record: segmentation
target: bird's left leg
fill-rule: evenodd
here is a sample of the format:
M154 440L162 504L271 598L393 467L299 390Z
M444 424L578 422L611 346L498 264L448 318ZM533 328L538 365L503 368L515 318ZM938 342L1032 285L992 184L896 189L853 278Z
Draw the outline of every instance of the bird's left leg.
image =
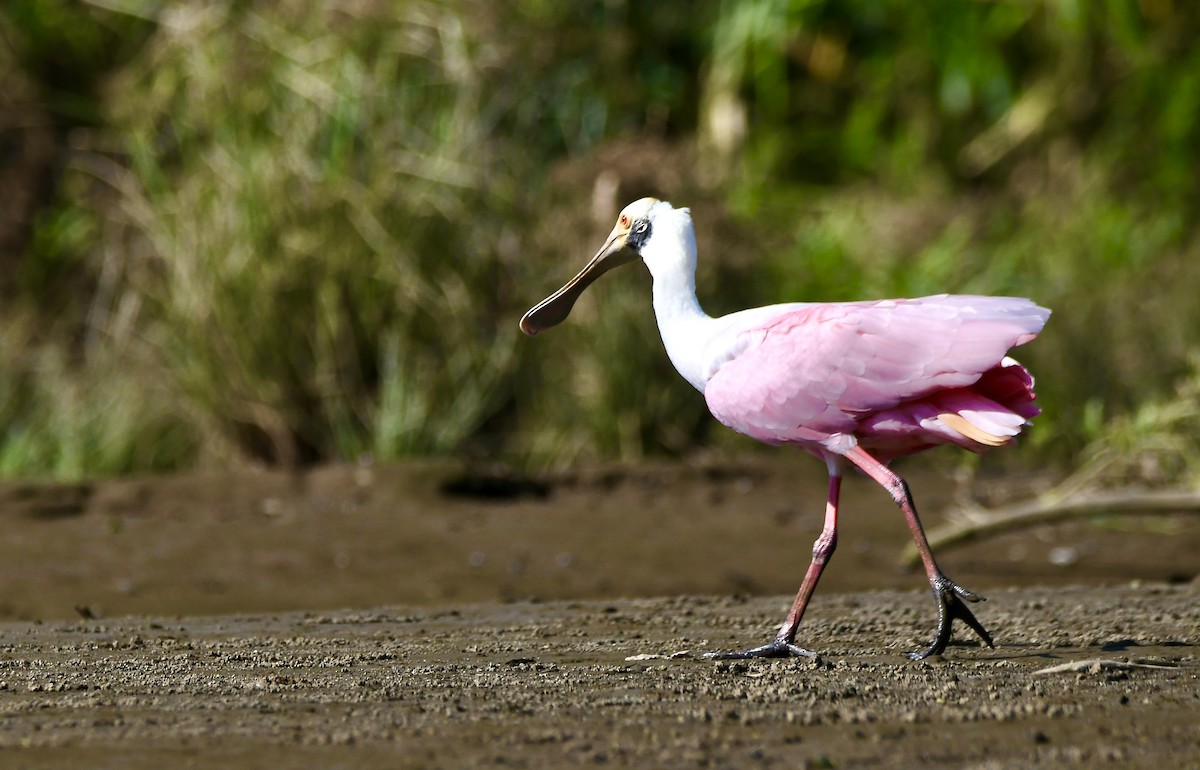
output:
M938 605L938 624L933 642L925 649L909 653L910 658L918 660L943 652L951 637L953 620L962 620L990 646L994 647L992 638L964 602L978 602L984 598L957 585L944 574L937 565L920 521L907 484L902 478L859 446L855 446L842 455L886 489L903 512L924 565L931 588Z
M829 489L823 531L813 545L812 560L790 609L774 640L765 645L741 651L709 653L704 657L715 659L744 659L758 657L785 657L792 656L815 657L815 653L793 644L804 613L825 566L836 548L837 534L837 518L841 479L840 465L835 457L827 460L829 468Z

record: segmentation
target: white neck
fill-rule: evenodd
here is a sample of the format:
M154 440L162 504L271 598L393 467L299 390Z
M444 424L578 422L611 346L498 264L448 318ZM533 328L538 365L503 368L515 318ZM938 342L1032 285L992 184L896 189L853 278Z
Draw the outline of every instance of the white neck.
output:
M667 204L656 204L651 235L641 251L641 255L653 277L653 305L661 336L668 355L678 372L695 387L703 393L705 383L703 355L704 347L713 319L703 312L696 296L695 277L697 253L693 226L688 209L673 209Z

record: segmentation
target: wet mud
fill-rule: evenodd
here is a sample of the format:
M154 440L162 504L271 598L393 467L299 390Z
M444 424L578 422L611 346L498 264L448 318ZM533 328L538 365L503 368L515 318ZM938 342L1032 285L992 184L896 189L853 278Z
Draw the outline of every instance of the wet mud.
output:
M299 474L251 472L123 481L66 488L19 484L0 487L0 579L0 764L6 767L568 767L1184 767L1200 766L1200 584L1195 579L1200 532L1194 517L1095 518L1003 536L939 555L943 566L958 582L989 597L976 613L997 639L989 650L960 629L945 655L919 663L904 658L931 636L936 613L922 575L896 567L906 530L886 496L857 479L846 480L842 540L796 640L819 654L815 659L710 661L700 653L764 643L782 618L820 526L823 480L797 463L752 459L601 468L533 479L446 464L331 468ZM956 493L952 483L917 466L907 474L932 526ZM972 488L979 496L1000 498L1044 483L1036 477L999 475Z

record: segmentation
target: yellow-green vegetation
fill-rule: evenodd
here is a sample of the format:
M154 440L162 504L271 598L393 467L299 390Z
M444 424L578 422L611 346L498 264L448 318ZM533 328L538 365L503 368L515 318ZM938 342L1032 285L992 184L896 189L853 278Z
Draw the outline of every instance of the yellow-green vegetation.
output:
M1032 435L1041 456L1067 458L1108 430L1136 425L1139 404L1168 404L1200 345L1200 183L1200 6L1167 0L981 2L881 0L749 0L706 3L408 1L9 0L0 14L0 152L6 161L0 194L10 204L0 235L0 474L75 476L163 470L248 460L284 463L456 452L536 463L686 450L721 437L696 395L672 374L653 328L645 276L631 269L606 278L565 326L533 342L518 338L519 314L584 263L618 206L647 193L693 207L701 240L701 298L712 313L788 299L835 300L954 291L1027 295L1056 311L1042 339L1019 355L1036 373L1045 413Z

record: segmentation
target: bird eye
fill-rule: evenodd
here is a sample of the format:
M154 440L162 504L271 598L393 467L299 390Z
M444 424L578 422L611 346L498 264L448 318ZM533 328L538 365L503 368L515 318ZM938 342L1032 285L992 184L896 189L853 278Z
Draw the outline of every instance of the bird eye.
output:
M629 219L627 215L621 213L619 220L619 224L623 227L629 227Z

